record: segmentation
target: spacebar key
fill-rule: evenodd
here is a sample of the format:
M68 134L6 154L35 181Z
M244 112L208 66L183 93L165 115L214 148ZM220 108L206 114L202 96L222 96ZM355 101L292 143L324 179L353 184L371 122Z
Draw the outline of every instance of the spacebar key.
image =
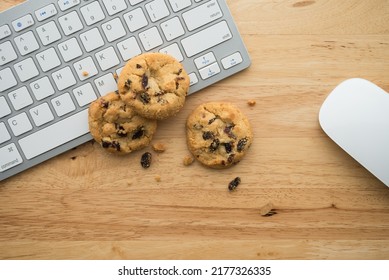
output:
M31 134L26 137L19 140L19 144L27 159L33 158L48 151L72 140L85 134L89 132L88 121L88 108L69 117L43 129Z
M232 35L228 26L226 22L224 21L218 23L196 33L188 37L183 39L181 42L188 57L191 57L205 50L215 46L219 44L232 38Z

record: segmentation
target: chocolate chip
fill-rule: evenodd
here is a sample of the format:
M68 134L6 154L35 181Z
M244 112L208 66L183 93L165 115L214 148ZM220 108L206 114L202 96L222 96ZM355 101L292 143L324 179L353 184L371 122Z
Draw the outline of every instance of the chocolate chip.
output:
M228 186L229 191L234 191L238 186L241 182L241 181L240 177L237 177L231 181Z
M236 139L236 137L234 133L232 131L235 125L236 124L230 124L226 125L226 126L223 131L230 137L228 138Z
M119 125L116 125L117 133L118 136L122 137L126 137L127 135L127 133L123 126Z
M161 104L165 104L169 102L168 101L160 96L158 96L157 101L157 102Z
M230 143L223 143L223 144L225 148L227 154L228 152L228 154L232 152L232 144Z
M105 99L101 99L100 104L101 107L106 109L107 107L108 109L109 103L110 102L103 100Z
M214 134L210 131L205 131L202 136L204 140L214 139L212 138L214 138Z
M125 87L130 88L132 81L129 79L128 78L125 82Z
M237 146L237 150L238 152L242 152L246 145L248 141L248 138L246 137L241 139L240 139Z
M229 164L230 162L230 165L233 161L235 156L235 154L230 154L227 160Z
M141 158L141 166L144 168L149 168L151 163L152 156L150 152L147 152L143 154Z
M163 90L161 90L157 92L153 95L156 96L161 96L167 93Z
M179 87L179 82L180 80L184 80L186 78L182 77L176 77L176 91Z
M213 123L218 117L216 115L215 117L209 120L208 123L209 125Z
M134 133L132 137L133 140L141 138L144 134L145 131L144 126L141 126L137 128Z
M117 150L118 151L120 151L121 147L120 149L120 143L116 141L113 141L111 144L111 146Z
M140 94L140 98L143 104L148 104L150 101L150 97L148 93L147 92L143 92Z
M109 148L111 144L111 142L106 141L102 141L102 147L105 148Z
M214 139L209 148L212 152L217 150L220 144L220 140L218 139Z
M143 67L139 64L136 64L136 68L139 69Z
M142 86L145 90L147 88L148 84L148 76L145 74L143 74L142 79Z

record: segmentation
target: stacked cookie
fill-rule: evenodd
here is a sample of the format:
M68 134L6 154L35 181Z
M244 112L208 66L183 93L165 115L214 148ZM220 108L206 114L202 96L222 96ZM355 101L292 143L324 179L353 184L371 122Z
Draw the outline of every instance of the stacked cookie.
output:
M143 148L149 145L157 127L157 121L171 117L177 114L184 105L190 82L189 77L181 64L170 55L158 53L145 53L129 60L122 70L118 79L118 91L103 96L91 103L89 110L89 125L90 131L95 140L107 151L120 154L126 154Z

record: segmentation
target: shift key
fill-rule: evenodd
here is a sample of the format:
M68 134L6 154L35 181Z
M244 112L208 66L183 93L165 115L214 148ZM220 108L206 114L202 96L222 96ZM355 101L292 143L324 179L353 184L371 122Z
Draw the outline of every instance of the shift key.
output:
M191 57L201 52L217 45L232 38L231 32L226 22L222 21L218 23L196 33L188 37L184 38L181 42L184 49L188 57Z

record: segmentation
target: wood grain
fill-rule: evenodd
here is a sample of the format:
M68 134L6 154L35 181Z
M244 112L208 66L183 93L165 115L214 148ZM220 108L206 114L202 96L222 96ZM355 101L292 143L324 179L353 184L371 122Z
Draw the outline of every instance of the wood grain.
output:
M389 6L386 0L368 1L346 0L291 1L287 0L235 0L228 3L252 58L251 68L189 97L184 108L176 118L160 122L154 142L164 142L168 149L163 153L154 155L152 167L145 171L139 164L140 155L148 149L123 157L110 156L92 141L0 183L0 259L389 259L389 189L338 147L323 133L318 122L318 112L322 103L330 91L343 80L353 77L361 77L371 80L389 92ZM208 101L232 101L250 118L255 136L250 152L242 162L228 170L210 170L197 163L187 167L181 162L188 153L185 140L185 120L195 106ZM239 175L243 182L235 192L227 192L228 182ZM271 201L277 214L267 217L261 216L260 209ZM8 0L0 2L1 11L20 2ZM255 107L247 106L248 99L255 99Z

